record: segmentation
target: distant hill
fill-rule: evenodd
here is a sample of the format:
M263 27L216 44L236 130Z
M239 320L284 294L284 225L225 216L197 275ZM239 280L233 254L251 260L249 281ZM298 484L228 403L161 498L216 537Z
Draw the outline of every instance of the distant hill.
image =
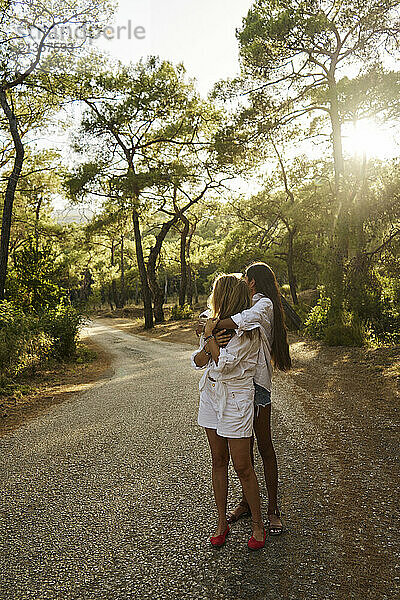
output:
M79 209L75 207L69 207L67 206L61 209L55 209L53 212L54 219L59 223L69 224L72 223L82 224L86 223L93 217L94 213L91 209L85 208Z

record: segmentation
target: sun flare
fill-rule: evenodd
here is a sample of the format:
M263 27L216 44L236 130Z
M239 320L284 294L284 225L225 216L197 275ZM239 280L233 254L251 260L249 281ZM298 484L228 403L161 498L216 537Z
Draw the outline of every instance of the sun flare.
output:
M377 123L371 120L362 120L353 125L349 125L343 128L344 142L344 151L350 155L371 158L385 159L392 158L398 155L400 150L399 145L395 138L395 134L393 130L381 126Z

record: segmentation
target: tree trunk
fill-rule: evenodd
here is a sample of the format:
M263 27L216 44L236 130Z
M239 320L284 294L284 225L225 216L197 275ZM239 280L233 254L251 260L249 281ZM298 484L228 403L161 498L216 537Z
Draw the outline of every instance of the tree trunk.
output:
M137 305L139 300L139 290L138 281L136 278L135 283L135 305Z
M164 323L165 319L163 308L164 300L164 290L159 284L157 278L157 271L156 266L158 257L160 253L162 245L168 233L172 227L177 222L179 217L177 215L169 221L163 224L160 231L156 237L156 241L154 247L151 249L147 265L147 269L148 279L153 298L155 323Z
M295 275L294 270L294 260L293 241L295 233L295 230L290 230L289 233L288 251L287 258L287 264L288 278L292 299L294 304L296 305L298 304L297 289L297 284Z
M111 285L112 295L113 301L116 307L117 308L121 308L120 304L119 297L116 280L113 277Z
M344 173L344 166L342 142L342 136L337 87L334 77L333 76L328 79L329 87L330 109L330 116L332 128L332 137L333 153L335 173L335 185L336 205L334 213L334 218L333 229L330 246L330 255L325 274L328 294L331 298L331 318L336 321L342 310L344 298L344 276L345 262L348 251L348 226L346 214L347 211L344 205L344 192L342 180Z
M147 276L146 268L144 260L142 243L139 219L137 211L133 209L132 215L134 230L136 253L139 272L141 281L143 302L144 304L144 309L145 329L151 329L154 325L151 292Z
M168 278L167 273L165 273L165 277L164 294L164 303L167 303L168 297Z
M19 179L23 164L24 156L24 148L19 134L17 118L9 106L5 90L0 89L0 103L8 122L14 145L15 151L15 156L13 170L8 180L4 199L2 223L0 247L0 300L4 300L5 296L5 288L7 273L9 247L13 207L16 189Z
M118 296L118 292L116 282L114 277L113 277L111 282L110 289L110 296L116 308L120 308L120 305ZM115 267L115 246L114 241L112 241L111 248L111 257L110 261L111 267Z
M296 312L291 306L283 295L281 297L282 306L284 310L285 316L285 321L289 328L300 329L302 325L302 320Z
M179 305L184 306L186 297L188 281L188 270L186 258L187 246L187 239L189 232L190 224L188 219L181 213L180 218L183 223L183 228L181 234L180 253L181 275L179 293Z
M113 299L113 294L111 286L109 286L108 289L108 294L107 294L109 306L110 306L110 310L112 311L114 310Z
M193 272L189 262L188 265L188 275L187 296L187 302L189 306L192 306L193 298Z
M337 199L339 206L339 211L341 208L340 202L341 200L341 180L344 173L344 165L342 141L341 120L340 121L338 94L335 78L332 76L328 78L330 110L330 117L332 129L332 140L335 175L335 188Z
M193 271L193 279L194 287L195 303L198 304L199 302L198 288L197 283L197 279L195 271Z
M190 252L192 239L197 227L197 221L191 224L186 246L186 252L188 268L187 270L188 274L187 300L187 303L192 307L193 299L193 276L194 278L193 270L191 264Z
M121 289L120 300L121 308L125 307L126 300L125 277L125 273L124 250L124 235L121 235L120 255L120 259L121 281Z
M37 253L39 250L39 232L40 212L41 208L43 199L42 195L40 195L35 209L35 226L34 230L35 240L35 247Z

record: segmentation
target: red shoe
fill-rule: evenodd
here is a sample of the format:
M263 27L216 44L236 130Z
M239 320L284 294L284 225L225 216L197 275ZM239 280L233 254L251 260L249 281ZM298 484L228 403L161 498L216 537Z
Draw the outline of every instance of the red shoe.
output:
M227 527L223 534L216 536L211 537L210 541L213 546L216 547L221 547L225 543L227 535L228 535L229 531L229 526L227 526Z
M264 537L263 541L259 541L254 538L254 536L252 536L248 542L248 548L252 550L257 550L261 549L265 546L266 538L266 531L264 528Z

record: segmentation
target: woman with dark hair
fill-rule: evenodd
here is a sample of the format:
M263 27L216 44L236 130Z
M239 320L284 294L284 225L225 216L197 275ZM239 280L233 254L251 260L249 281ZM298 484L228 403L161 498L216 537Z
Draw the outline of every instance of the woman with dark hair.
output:
M268 530L271 535L278 535L282 533L282 524L277 500L278 482L278 472L276 456L271 434L271 383L273 366L283 371L288 371L291 367L291 362L287 337L287 333L279 288L274 272L264 263L258 262L247 268L244 277L249 288L252 299L252 307L227 319L220 320L217 326L219 330L235 329L238 335L256 328L260 328L261 340L261 345L256 372L254 376L255 400L254 432L256 436L258 449L262 458L268 495ZM243 493L243 498L228 517L228 522L233 523L240 518L250 514L249 505ZM225 341L219 336L220 344ZM252 451L252 458L254 463L254 456Z
M230 455L241 482L252 515L252 536L248 542L248 547L253 550L262 549L265 544L266 533L261 516L259 488L252 462L250 449L253 431L254 413L254 393L253 379L257 367L260 345L260 333L256 329L232 336L225 348L220 347L213 334L217 321L237 312L241 312L251 307L251 300L249 288L241 277L232 274L217 276L210 299L211 314L205 325L204 332L201 336L199 348L192 356L193 368L205 370L199 384L200 397L198 424L205 429L212 456L212 480L218 515L217 529L210 541L213 546L220 547L225 543L229 530L226 513L228 485L228 465Z

